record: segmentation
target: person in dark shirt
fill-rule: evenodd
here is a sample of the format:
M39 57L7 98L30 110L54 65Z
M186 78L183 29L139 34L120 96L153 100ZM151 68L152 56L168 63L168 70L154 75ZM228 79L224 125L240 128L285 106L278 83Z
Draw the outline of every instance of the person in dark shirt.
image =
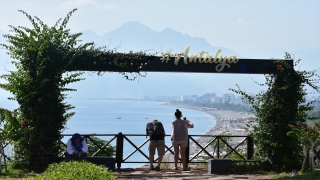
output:
M153 165L154 159L155 150L157 149L158 153L158 164L155 169L155 170L160 171L160 167L163 157L163 156L165 153L165 146L164 139L166 135L163 127L162 123L157 120L153 120L153 121L148 123L146 127L146 132L147 136L150 136L149 152L150 170L152 170L154 169Z

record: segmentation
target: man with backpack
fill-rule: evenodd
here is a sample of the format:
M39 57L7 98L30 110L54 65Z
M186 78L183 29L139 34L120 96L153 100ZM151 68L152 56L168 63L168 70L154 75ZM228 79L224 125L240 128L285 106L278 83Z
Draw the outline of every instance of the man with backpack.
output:
M154 169L153 165L154 159L155 149L157 149L158 153L158 164L155 169L155 170L160 171L160 167L163 157L163 156L165 153L165 146L164 139L166 135L163 127L162 123L157 120L153 120L153 121L148 123L146 127L146 135L150 137L149 152L150 170L152 170Z

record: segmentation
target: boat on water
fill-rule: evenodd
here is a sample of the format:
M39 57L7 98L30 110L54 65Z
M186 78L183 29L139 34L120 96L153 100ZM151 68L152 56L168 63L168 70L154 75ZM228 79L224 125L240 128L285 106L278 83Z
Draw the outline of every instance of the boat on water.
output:
M116 119L121 119L121 117L117 117Z

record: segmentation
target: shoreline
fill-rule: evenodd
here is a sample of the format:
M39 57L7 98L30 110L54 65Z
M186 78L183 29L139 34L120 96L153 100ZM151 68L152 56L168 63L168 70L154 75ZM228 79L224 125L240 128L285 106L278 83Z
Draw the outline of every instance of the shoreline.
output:
M209 131L208 131L203 135L210 135L222 133L227 131L230 130L236 134L244 134L244 129L246 124L250 119L254 118L254 115L246 113L237 112L229 110L217 110L209 108L204 107L200 107L185 105L179 105L168 103L164 103L163 105L179 108L181 108L199 111L204 112L211 115L215 119L216 123L213 127L211 127ZM225 127L225 129L221 128Z
M169 106L177 108L181 108L199 111L210 114L214 118L216 122L214 126L209 129L208 131L203 134L204 135L194 139L195 141L203 147L205 147L212 138L213 137L206 137L205 135L212 135L210 136L218 135L243 136L249 135L245 128L247 123L255 118L254 114L250 114L241 112L237 112L229 110L218 110L210 108L193 106L185 105L181 105L168 103L164 103L161 105ZM195 157L194 161L203 161L202 157L207 156L203 151L200 154L201 149L198 145L191 140L189 146L190 146L189 157L190 158L197 154L199 154ZM164 155L162 163L165 163L171 168L174 166L174 163L166 163L167 162L174 162L174 157L170 152ZM233 137L228 140L228 144L232 146L236 146L244 140L244 137ZM209 153L216 156L215 150L209 145L204 149ZM149 165L148 163L141 167L148 167Z
M219 135L242 136L247 136L248 134L246 129L246 125L249 121L254 119L254 115L252 114L245 113L228 110L218 110L210 108L185 105L180 105L168 103L164 103L163 105L179 108L181 108L199 111L207 113L214 117L216 122L214 126L209 129L208 131L198 138L194 139L203 147L213 138L209 137L205 137L205 135ZM190 144L190 156L200 151L201 150L195 143L191 141ZM241 137L234 137L230 139L229 145L234 145L238 144L245 138ZM210 152L214 153L214 149L210 146L205 149ZM196 128L196 123L195 126Z

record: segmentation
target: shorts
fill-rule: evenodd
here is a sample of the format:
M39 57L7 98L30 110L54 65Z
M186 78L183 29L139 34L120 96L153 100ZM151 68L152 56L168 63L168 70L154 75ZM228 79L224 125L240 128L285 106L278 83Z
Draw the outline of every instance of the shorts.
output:
M149 153L150 155L154 155L155 154L155 150L157 147L158 155L160 156L165 154L165 147L164 140L150 140L149 149L148 147Z
M188 145L188 143L186 142L180 143L182 142L174 142L173 140L172 144L174 147L178 146L183 147L187 147Z

